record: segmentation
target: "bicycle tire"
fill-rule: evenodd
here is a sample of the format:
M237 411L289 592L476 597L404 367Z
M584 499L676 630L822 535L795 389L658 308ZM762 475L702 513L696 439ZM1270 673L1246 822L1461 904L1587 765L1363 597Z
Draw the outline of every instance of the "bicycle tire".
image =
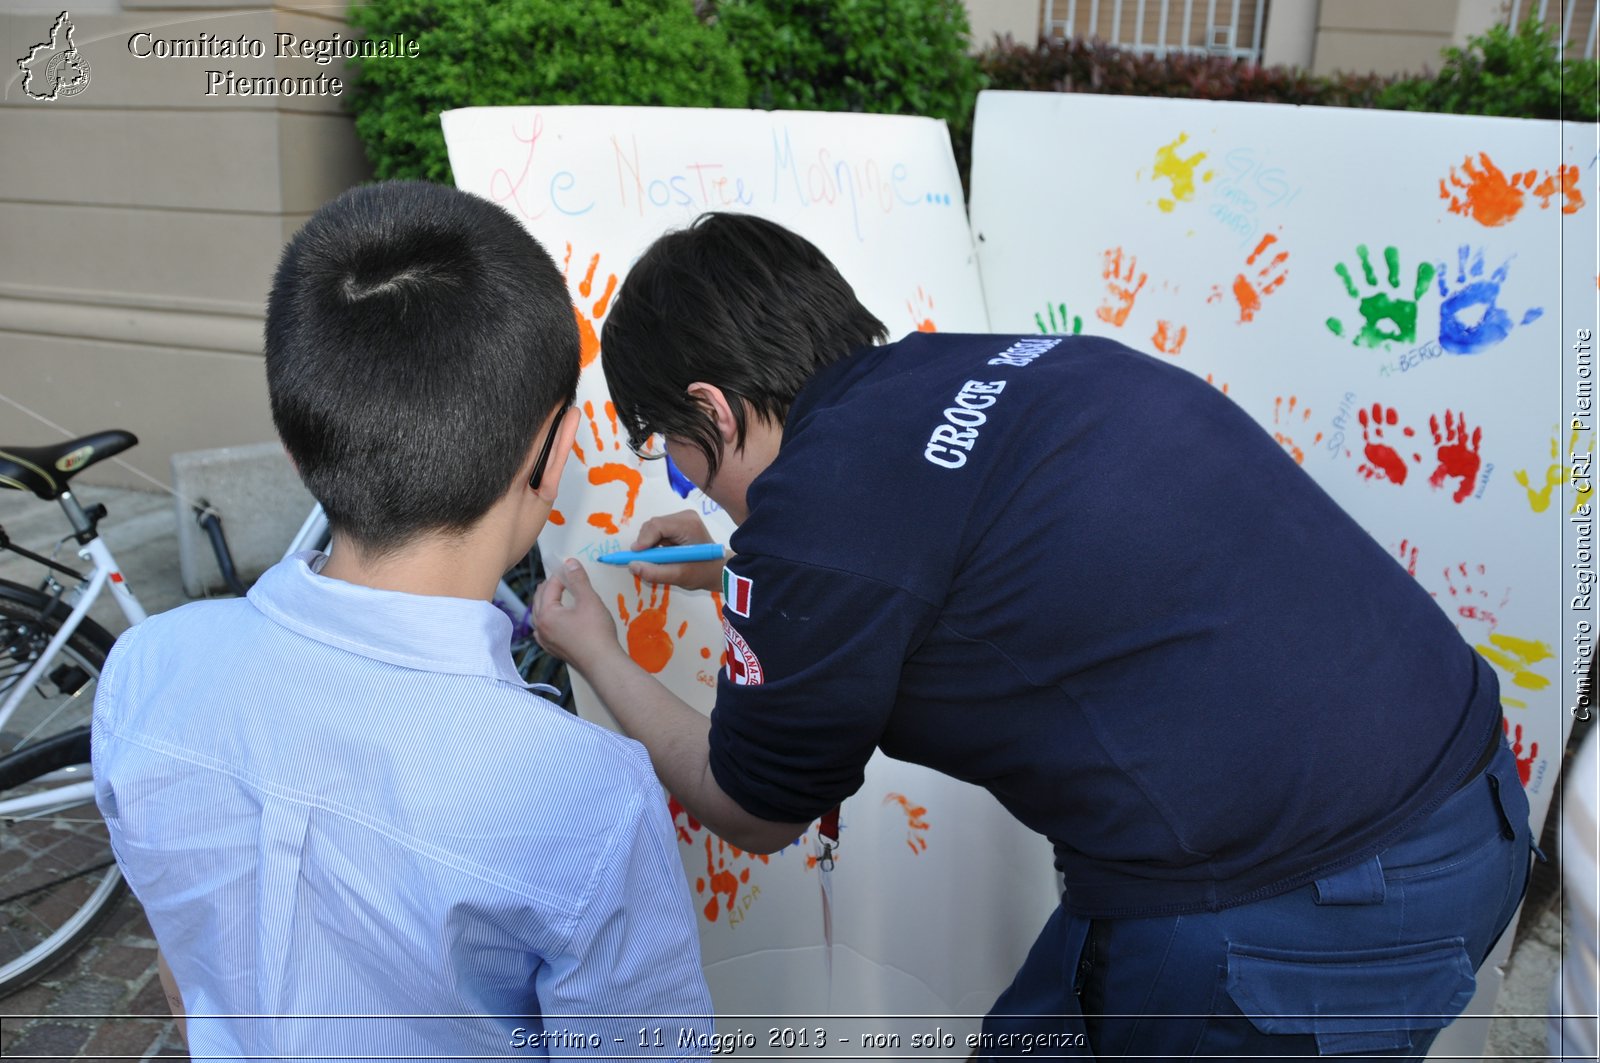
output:
M0 814L0 857L7 857L0 869L0 997L8 996L39 979L69 959L114 912L128 892L91 793L66 807L16 816ZM8 808L16 798L42 795L63 786L79 784L90 779L90 730L86 726L37 742L0 759L0 809Z
M61 655L31 695L25 698L0 735L0 754L8 754L40 740L90 724L94 691L104 661L116 638L85 616L63 647ZM6 697L59 629L71 609L64 603L36 589L0 579L0 701Z

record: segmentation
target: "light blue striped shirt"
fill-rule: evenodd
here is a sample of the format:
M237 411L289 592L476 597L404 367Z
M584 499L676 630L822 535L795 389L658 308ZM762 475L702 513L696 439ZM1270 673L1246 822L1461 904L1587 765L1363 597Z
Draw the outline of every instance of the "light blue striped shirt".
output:
M195 603L152 618L124 633L108 659L96 696L92 744L96 791L119 863L141 902L184 997L194 1058L253 1056L347 1058L701 1058L712 1027L693 910L660 786L641 745L576 718L531 692L512 666L509 620L489 602L377 591L320 576L321 555L306 552L269 569L245 599Z

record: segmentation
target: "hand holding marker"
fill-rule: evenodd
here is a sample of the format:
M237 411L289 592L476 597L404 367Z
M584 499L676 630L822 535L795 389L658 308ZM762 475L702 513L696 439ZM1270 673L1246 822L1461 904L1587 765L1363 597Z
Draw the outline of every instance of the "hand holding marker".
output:
M699 513L692 509L650 518L642 525L632 550L606 554L596 559L601 563L627 566L632 574L653 583L674 585L683 589L717 591L721 587L723 562L730 555L721 544L714 542Z

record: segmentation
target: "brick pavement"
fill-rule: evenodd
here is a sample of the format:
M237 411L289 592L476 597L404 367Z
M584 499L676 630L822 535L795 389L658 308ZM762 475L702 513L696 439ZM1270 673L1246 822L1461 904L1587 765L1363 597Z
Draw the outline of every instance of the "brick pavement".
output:
M127 895L108 923L71 959L38 982L0 1001L0 1055L9 1061L56 1058L117 1059L189 1058L166 1004L156 972L156 944L139 904Z

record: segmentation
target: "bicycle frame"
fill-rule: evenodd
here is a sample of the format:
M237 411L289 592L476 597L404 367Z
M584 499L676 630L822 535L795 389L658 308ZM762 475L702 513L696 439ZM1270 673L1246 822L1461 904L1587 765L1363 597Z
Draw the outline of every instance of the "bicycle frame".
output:
M146 620L147 613L128 585L114 556L101 538L97 535L79 547L78 557L91 565L89 576L72 591L76 598L73 608L39 657L16 684L0 707L0 728L4 727L27 692L39 682L105 588L109 585L114 599L131 625ZM75 529L94 528L81 506L69 491L58 499Z

